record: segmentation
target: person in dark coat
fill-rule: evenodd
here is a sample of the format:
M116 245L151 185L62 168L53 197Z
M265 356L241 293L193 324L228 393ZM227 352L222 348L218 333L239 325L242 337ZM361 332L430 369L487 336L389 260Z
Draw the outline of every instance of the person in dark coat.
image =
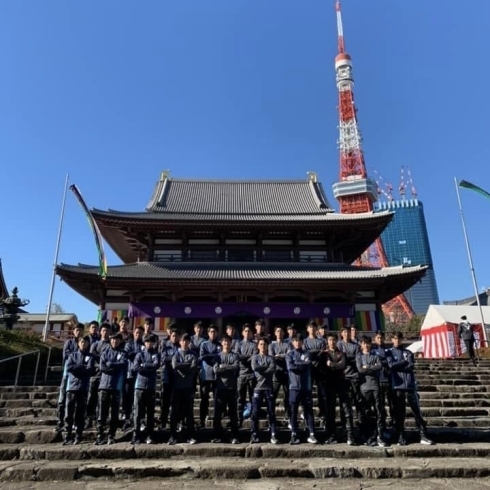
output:
M174 387L172 397L172 407L170 421L171 436L168 442L169 446L177 443L177 429L178 423L183 417L188 433L187 443L196 444L195 428L193 411L194 407L195 387L195 375L198 365L198 360L194 353L189 349L191 340L189 334L185 334L181 337L179 350L175 354L172 359L172 366L174 373Z
M402 347L403 334L400 332L395 332L392 337L393 347L387 352L387 359L390 371L392 390L394 415L395 419L394 424L398 439L398 445L403 446L407 444L404 433L405 429L406 405L408 403L413 413L420 435L420 444L431 445L434 443L428 438L426 424L421 413L418 395L416 389L416 383L414 371L414 360L413 353L409 350Z
M108 417L110 411L110 424L107 444L114 444L116 431L119 425L119 413L126 375L128 362L126 354L122 347L123 340L121 332L111 335L110 342L110 347L101 354L100 362L101 378L99 388L99 411L97 425L98 430L96 444L100 445L105 443L104 434Z
M78 350L70 354L66 363L66 370L68 374L68 378L66 390L66 398L65 423L66 432L63 444L80 444L83 434L88 391L91 376L95 370L95 366L94 359L89 350L90 346L90 337L87 336L78 338ZM77 433L73 441L73 429L75 427Z
M474 332L474 326L467 320L467 316L461 316L461 321L458 327L457 333L459 338L464 342L469 359L476 365L475 349L474 348L475 341Z
M146 425L147 433L146 444L153 444L153 436L155 421L156 388L157 372L161 365L161 356L156 347L158 338L153 334L143 336L144 347L138 351L131 365L136 377L134 388L134 410L133 433L132 444L136 445L141 443L141 424L146 414Z

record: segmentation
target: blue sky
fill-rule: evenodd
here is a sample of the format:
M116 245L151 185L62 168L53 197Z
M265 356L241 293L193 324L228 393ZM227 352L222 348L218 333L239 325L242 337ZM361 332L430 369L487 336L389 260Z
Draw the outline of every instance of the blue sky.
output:
M306 171L316 170L332 201L331 184L338 178L337 125L337 98L333 60L337 51L334 0L181 0L177 1L91 0L6 0L0 3L0 156L2 163L2 240L0 251L7 284L31 300L30 311L40 312L46 308L65 173L69 173L91 207L143 211L161 170L169 168L175 177L218 178L306 178ZM353 56L356 97L368 171L376 170L397 189L401 165L410 167L420 199L424 201L441 300L469 296L473 293L453 180L456 175L490 190L490 152L487 116L490 106L487 95L490 1L476 0L465 5L455 0L416 2L385 0L343 0L343 12L347 51ZM480 287L490 286L487 220L490 201L465 189L462 198ZM96 263L97 255L86 219L72 195L68 196L60 259L64 263ZM54 300L86 321L96 316L96 308L57 280ZM107 249L109 264L119 263L113 253Z

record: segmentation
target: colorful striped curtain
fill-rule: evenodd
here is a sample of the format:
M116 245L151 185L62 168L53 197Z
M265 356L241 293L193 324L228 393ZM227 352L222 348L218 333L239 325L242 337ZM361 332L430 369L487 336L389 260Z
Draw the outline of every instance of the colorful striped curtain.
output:
M116 317L119 320L123 318L128 316L128 309L121 309L119 310L99 310L98 317L99 323L105 322L112 323ZM154 324L154 331L165 331L170 323L171 319L168 317L157 317L153 318ZM146 317L134 317L129 319L132 321L132 328L139 326L143 326L146 318Z
M372 311L356 311L355 318L324 319L330 330L334 330L338 331L345 327L356 326L360 331L371 332L375 332L378 330L384 330L385 324L384 319L384 315L382 312Z

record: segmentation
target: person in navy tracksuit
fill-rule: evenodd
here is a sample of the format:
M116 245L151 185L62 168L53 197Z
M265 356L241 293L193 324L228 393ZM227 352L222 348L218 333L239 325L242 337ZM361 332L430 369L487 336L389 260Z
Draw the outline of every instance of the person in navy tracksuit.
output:
M269 354L274 358L276 366L273 379L273 385L274 403L277 404L277 398L281 387L283 391L283 401L285 413L288 423L290 419L289 394L289 381L285 357L287 353L292 347L292 345L284 339L284 331L282 326L279 325L275 327L275 334L276 340L272 341L269 346Z
M239 369L239 362L238 355L231 351L233 339L226 334L221 340L222 351L217 355L216 363L213 368L216 375L216 389L214 395L214 409L213 426L216 438L211 441L217 443L222 443L224 438L224 432L222 424L222 415L227 410L230 418L231 434L231 444L238 444L238 423L237 400L237 380Z
M160 396L160 425L163 430L167 427L171 404L174 382L174 375L171 364L172 358L179 348L179 341L180 337L176 327L172 327L168 340L164 344L162 343L161 355L162 373L162 382Z
M311 370L312 372L312 379L317 388L317 402L319 410L319 416L322 426L326 429L326 414L327 410L326 403L326 391L324 362L320 363L320 359L323 359L322 353L327 349L326 339L318 336L318 330L316 322L310 321L307 326L308 336L304 339L303 346L310 356L312 364Z
M86 413L87 423L86 428L88 429L92 427L96 418L98 405L99 387L101 377L100 366L100 359L101 355L106 349L110 348L110 339L109 339L111 327L109 323L102 323L100 327L100 339L94 343L91 344L90 351L94 357L95 363L95 372L90 381L90 382Z
M68 374L68 379L66 389L66 399L65 422L66 432L63 444L80 444L83 435L85 414L90 378L95 370L94 359L89 350L90 344L90 337L86 336L78 338L78 350L70 354L66 363L66 371ZM73 441L73 429L75 425L76 431L76 435Z
M426 423L421 413L414 372L414 360L413 353L409 350L402 347L403 334L400 332L395 332L392 337L393 347L387 352L387 359L390 369L393 403L395 428L398 438L398 445L407 445L404 433L404 429L407 401L412 411L420 434L420 443L428 445L434 444L428 437L426 427Z
M111 444L115 443L115 436L119 423L119 413L123 389L126 377L127 367L127 356L122 347L123 338L121 332L111 335L110 342L110 347L103 352L100 359L100 369L102 373L99 388L99 411L97 423L97 427L98 431L96 443L98 445L104 444L104 433L108 417L110 411L110 420L109 435L107 440L107 444Z
M380 393L382 401L383 413L383 422L386 427L387 425L387 419L386 406L388 406L389 415L391 424L393 424L394 417L393 412L391 387L390 378L390 370L388 365L387 354L388 350L385 345L385 333L379 330L374 337L374 342L372 345L372 352L377 355L381 360L383 368L380 373L379 377L380 387Z
M242 333L243 339L237 344L235 352L238 355L240 363L240 368L237 387L238 393L238 412L239 426L243 426L244 416L244 410L247 402L251 404L256 380L251 365L251 359L253 355L257 354L257 345L253 338L253 332L251 326L247 323L242 326Z
M384 435L386 428L384 424L382 400L380 390L379 377L383 367L381 359L372 352L372 343L371 338L367 336L363 336L359 342L361 350L356 359L356 363L359 374L360 389L363 399L364 420L366 421L365 427L361 427L361 432L363 432L366 440L365 444L371 446L387 447L384 439ZM370 413L372 407L374 407L376 422L374 425Z
M187 443L192 444L196 444L194 417L193 413L195 390L195 375L198 365L198 360L194 353L189 349L191 340L189 334L184 334L180 341L180 348L174 355L172 359L172 366L174 373L174 388L172 396L172 407L170 421L171 436L168 442L169 446L177 443L177 427L179 421L183 416L188 433Z
M213 369L217 356L221 350L221 345L218 339L218 333L217 329L214 325L210 325L208 329L208 340L200 344L199 360L201 364L200 371L200 398L201 396L199 411L201 427L204 427L209 411L209 395L215 391L215 374Z
M58 401L58 406L57 413L58 421L55 430L57 432L62 432L64 423L66 404L66 391L68 380L68 373L66 367L69 356L73 353L78 351L79 347L78 346L79 339L83 336L84 326L82 323L78 323L73 330L73 338L66 340L63 347L63 372Z
M252 410L251 414L252 428L252 432L251 443L258 443L259 420L260 409L265 397L267 409L270 433L270 442L277 445L276 428L275 405L273 390L273 379L276 366L274 358L268 354L268 338L262 338L258 340L258 349L259 353L253 356L251 360L252 369L255 375L257 381L254 390L252 401Z
M144 347L136 355L132 364L132 368L136 376L134 395L133 434L132 445L141 444L141 425L146 413L147 444L152 444L155 421L156 388L157 372L161 364L161 356L156 347L158 340L154 334L148 334L143 337Z
M126 431L132 428L133 424L134 406L134 393L137 374L134 368L134 362L136 355L144 349L143 335L144 329L140 325L134 329L132 337L125 343L124 347L128 360L128 364L127 377L123 394L123 407L124 421L123 430Z
M289 397L291 417L290 421L291 429L291 444L299 444L300 441L297 435L298 429L298 425L297 418L299 405L302 404L305 418L309 431L308 442L314 444L318 442L315 437L313 411L312 385L311 362L309 355L303 348L302 336L298 335L292 339L293 349L287 353L286 360L289 376Z

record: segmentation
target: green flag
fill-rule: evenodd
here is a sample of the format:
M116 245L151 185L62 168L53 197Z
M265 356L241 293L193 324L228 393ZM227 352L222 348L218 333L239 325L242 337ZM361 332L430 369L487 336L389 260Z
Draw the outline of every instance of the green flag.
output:
M479 187L467 181L463 180L459 181L459 186L465 188L470 189L490 199L490 193Z

